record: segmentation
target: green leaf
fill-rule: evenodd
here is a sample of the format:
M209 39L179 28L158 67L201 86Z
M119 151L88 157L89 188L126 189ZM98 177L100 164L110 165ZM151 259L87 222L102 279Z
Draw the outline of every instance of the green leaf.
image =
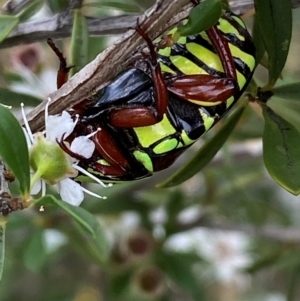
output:
M230 6L228 0L221 0L222 9L226 11L230 11Z
M279 97L285 99L291 100L295 100L299 101L300 99L300 82L295 82L293 83L276 87L272 89L272 91L274 94L274 96Z
M265 125L263 135L263 154L265 166L270 174L277 183L292 194L297 195L300 193L300 133L295 127L275 113L272 109L266 106L263 106L263 114L265 121Z
M26 139L23 131L18 121L10 111L10 110L1 105L0 106L0 155L19 181L20 190L24 196L29 192L30 188L30 179L29 156L28 149Z
M0 216L0 283L2 278L4 266L5 254L5 234L7 219L6 217Z
M131 271L125 271L125 272L121 274L113 275L113 277L110 277L110 280L108 284L108 289L109 295L115 298L116 299L122 300L126 294L126 289L127 291L130 285L130 281L132 280L132 276Z
M255 78L252 78L247 86L245 90L245 92L247 92L251 94L254 99L256 95L257 95L258 87L258 86L255 80L253 79Z
M18 17L14 16L2 15L0 15L0 42L2 42L9 34L15 27L19 22L19 21Z
M1 102L6 105L14 106L16 107L20 107L21 103L23 103L27 106L36 106L41 103L41 99L39 99L33 96L26 94L15 92L9 89L0 87Z
M268 267L274 266L274 263L280 258L281 254L282 253L277 250L273 251L275 252L271 252L262 256L255 261L249 266L244 270L248 273L254 273L264 269Z
M275 84L280 75L282 70L285 65L289 49L292 32L292 21L291 0L255 0L254 3L257 16L257 20L261 35L265 45L269 60L269 82L262 90L270 90Z
M80 10L76 9L74 11L74 20L72 32L71 45L71 50L72 64L75 67L71 69L71 76L77 72L83 68L88 62L89 34L87 25L85 17L81 14Z
M252 33L253 39L255 45L256 51L256 65L258 65L261 61L264 55L265 51L266 51L265 46L260 29L257 18L257 13L254 18Z
M3 70L2 75L4 78L6 83L11 83L18 82L16 83L24 82L24 78L21 73L16 73L8 71L4 71Z
M43 4L43 1L39 0L34 0L36 1L32 1L16 16L19 18L19 22L23 22L27 20L35 14L40 10Z
M39 271L46 260L47 254L45 246L44 236L43 234L43 230L38 228L34 230L32 229L30 237L28 239L28 244L27 244L23 254L24 254L23 261L24 259L24 264L28 270L35 272Z
M54 0L56 1L50 0L46 0L47 8L48 6L53 14L58 13L64 11L68 8L69 2L68 0Z
M291 124L300 132L300 120L299 116L300 112L300 102L297 100L289 100L281 98L273 97L272 98L268 103L268 106L277 114Z
M292 248L291 250L287 250L281 254L280 258L278 258L278 259L273 266L273 269L280 270L284 269L283 270L298 266L300 265L300 252L299 248L295 248L295 249Z
M178 31L180 35L185 36L196 34L205 30L206 30L216 24L221 16L222 12L222 5L220 0L212 0L208 1L204 1L199 4L193 8L190 12L187 23L178 27Z
M189 179L197 173L209 163L220 149L226 141L229 136L235 127L241 116L248 102L244 101L242 105L238 107L235 111L224 123L222 127L214 136L207 140L205 144L201 147L194 157L183 167L162 183L158 184L157 187L163 188L175 186L180 184Z
M94 216L84 209L80 207L74 206L62 201L63 200L58 200L52 196L46 195L37 201L35 205L42 206L54 205L59 207L63 210L81 226L81 228L88 237L92 239L95 244L96 245L99 257L104 261L108 259L109 253L109 245L104 231Z
M298 293L298 289L300 274L300 266L299 264L290 268L287 274L289 274L289 280L287 293L286 297L286 301L293 301L297 300Z
M194 299L203 301L206 300L204 294L204 290L201 286L201 284L198 280L193 273L193 266L203 261L200 257L192 253L172 252L165 253L159 252L157 255L157 259L159 266L161 266L163 270L176 284L184 289L193 296Z
M105 49L107 44L107 37L101 36L91 36L90 35L88 44L89 46L88 60L91 61L95 59L97 55Z
M102 9L105 8L110 8L120 10L124 12L130 12L132 13L137 12L141 12L141 8L136 4L127 2L127 3L115 1L102 1L100 2L93 2L85 4L84 6L98 7Z

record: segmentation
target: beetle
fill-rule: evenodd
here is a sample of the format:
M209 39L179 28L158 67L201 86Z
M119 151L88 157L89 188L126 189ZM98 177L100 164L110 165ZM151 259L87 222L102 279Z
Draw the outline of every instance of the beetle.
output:
M217 123L232 107L241 96L252 76L255 65L255 48L251 37L242 20L231 12L224 12L217 24L201 33L180 38L171 45L157 48L137 21L136 31L144 38L149 50L147 57L137 61L125 71L120 74L109 84L72 109L72 113L81 115L72 137L90 133L100 129L92 138L96 147L93 156L89 159L85 159L71 152L64 143L60 142L61 147L72 156L78 159L81 166L102 180L114 182L135 180L147 177L170 166L177 158L200 137ZM61 62L61 78L67 73L68 68L62 55L55 47L50 45L59 57ZM167 37L173 39L176 27L167 32ZM159 38L156 42L163 40Z

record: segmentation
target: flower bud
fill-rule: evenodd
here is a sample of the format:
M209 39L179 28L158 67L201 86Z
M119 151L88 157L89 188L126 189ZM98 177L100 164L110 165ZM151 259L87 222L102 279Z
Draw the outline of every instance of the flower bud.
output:
M133 277L133 292L140 297L144 299L151 300L157 300L165 291L165 281L163 272L156 266L150 267L145 267L141 269L137 270Z
M126 238L123 246L124 248L125 253L132 259L145 258L143 257L149 256L152 252L154 248L154 240L151 234L147 231L143 229L139 229L132 233Z
M21 71L25 69L35 72L37 71L43 61L43 50L39 45L35 44L30 44L32 45L28 45L22 46L18 51L14 52L11 58L12 62L12 64L16 70L21 70Z

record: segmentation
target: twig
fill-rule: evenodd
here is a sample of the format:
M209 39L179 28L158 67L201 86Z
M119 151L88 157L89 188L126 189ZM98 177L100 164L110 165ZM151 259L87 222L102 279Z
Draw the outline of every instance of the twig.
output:
M51 101L49 108L49 114L56 114L79 103L83 99L91 95L93 92L102 87L112 78L126 67L127 59L138 47L144 41L135 30L130 30L116 43L97 56L95 60L90 63L76 74L64 85L57 91L50 95ZM143 28L147 28L147 33L153 37L157 31L167 27L166 22L186 5L190 0L177 0L176 2L170 1L159 0L151 9L147 10L139 22ZM31 112L28 116L31 128L35 132L43 128L44 122L44 109L47 99Z
M8 185L8 181L6 177L6 175L7 171L3 161L0 158L0 215L6 215L9 213L10 209L8 204L11 200L11 196Z
M51 17L42 19L42 20L20 23L7 39L0 43L0 48L6 48L21 44L37 42L38 41L44 41L50 37L53 39L60 39L70 37L72 29L72 23L73 21L71 16L66 16L65 12L54 15ZM135 14L131 15L116 16L101 18L95 18L87 17L87 26L91 35L107 35L122 34L135 24L137 18L143 16L140 14ZM254 8L253 0L244 0L240 1L234 1L230 2L230 7L235 14L244 14L248 11ZM300 7L300 0L291 0L293 9L294 8Z
M3 5L2 10L5 14L15 15L19 13L27 6L32 2L35 0L29 0L15 1L9 0Z
M205 217L202 217L197 220L193 222L188 224L180 225L179 230L181 232L187 231L194 228L199 227L209 229L219 230L224 231L235 231L242 232L251 236L259 237L282 243L289 243L300 244L300 228L291 227L287 228L283 228L278 226L273 226L269 225L265 226L255 226L248 224L237 224L229 222L217 221L213 221L209 220Z
M65 13L60 13L48 18L41 20L23 23L20 23L7 39L0 43L0 48L6 48L21 44L25 44L40 41L45 41L47 38L58 39L70 37L72 29L72 16L66 17ZM87 25L89 29L89 33L92 35L106 35L121 34L127 31L129 27L131 27L135 24L137 17L141 17L141 15L125 15L123 16L117 16L101 18L87 18Z
M114 77L120 72L125 69L128 64L127 59L138 47L142 42L141 37L135 31L130 30L115 44L106 49L103 53L99 54L96 59L86 66L79 72L72 77L61 89L50 95L51 101L49 109L49 114L57 114L77 104L89 96L98 89L102 88L108 81ZM189 8L181 9L191 1L187 0L167 1L158 0L156 4L151 8L140 18L140 22L150 36L155 37L168 27L177 23L188 15ZM35 132L42 129L44 124L44 108L47 101L44 101L27 116L32 129ZM168 24L169 19L175 15ZM64 18L64 25L66 21ZM176 15L180 11L182 12Z

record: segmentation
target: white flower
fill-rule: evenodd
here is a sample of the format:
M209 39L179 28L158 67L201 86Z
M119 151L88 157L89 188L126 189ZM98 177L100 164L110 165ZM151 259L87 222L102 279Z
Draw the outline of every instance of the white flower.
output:
M84 188L78 183L70 178L75 178L80 172L105 187L110 187L112 184L107 185L78 165L78 161L67 154L60 146L58 142L62 142L66 138L72 133L77 123L78 119L74 121L69 113L65 111L60 115L48 116L48 107L50 100L49 98L45 110L45 131L37 133L33 135L31 131L23 109L23 103L21 106L25 127L24 131L29 149L30 155L30 165L32 169L31 188L31 194L34 195L41 191L43 197L46 192L46 183L50 184L55 186L63 200L73 205L79 206L84 198L84 192L99 198L107 198L98 195ZM87 136L80 136L75 138L70 145L70 151L80 156L89 159L92 155L95 148L94 142L89 139L95 132Z
M168 241L168 246L178 251L190 249L194 250L211 263L210 268L207 272L206 276L215 276L222 284L235 283L240 287L244 287L247 286L249 277L240 271L251 264L252 260L251 256L247 252L247 247L250 241L247 235L233 231L221 231L196 228L182 234L177 234L171 237Z

